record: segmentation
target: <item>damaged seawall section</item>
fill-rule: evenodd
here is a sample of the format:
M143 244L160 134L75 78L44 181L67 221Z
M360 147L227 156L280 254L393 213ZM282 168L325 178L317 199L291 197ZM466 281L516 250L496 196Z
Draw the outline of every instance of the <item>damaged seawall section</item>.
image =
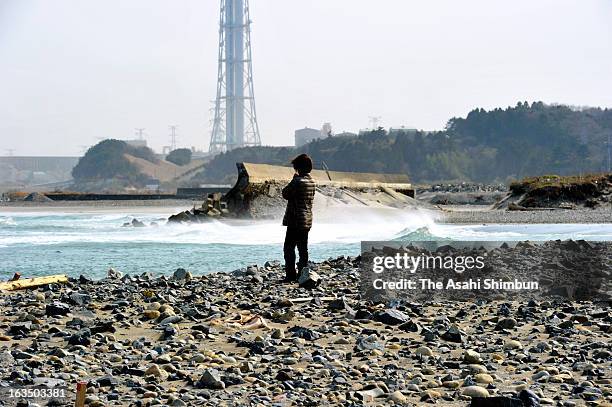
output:
M243 163L237 163L238 177L236 184L224 197L229 212L237 216L253 218L272 218L281 217L284 210L285 202L281 195L282 188L290 182L294 174L293 168L265 164ZM371 189L386 190L389 195L400 194L414 198L414 191L407 175L403 174L382 174L332 171L314 169L311 174L317 185L317 192L322 193L324 188L328 192L335 189L354 190L354 191Z
M217 216L262 219L273 219L282 217L286 203L281 194L282 188L290 182L294 174L294 170L290 167L262 164L246 163L237 163L238 177L234 186L223 196L211 194L202 208L195 208L170 217L169 221L187 222L200 221L212 216ZM413 200L415 192L406 174L384 174L330 171L315 169L310 173L317 185L317 193L332 197L346 195L360 204L368 206L368 193L374 193L385 196L392 206L401 206ZM380 202L380 199L373 199L373 201ZM218 208L224 209L219 212Z

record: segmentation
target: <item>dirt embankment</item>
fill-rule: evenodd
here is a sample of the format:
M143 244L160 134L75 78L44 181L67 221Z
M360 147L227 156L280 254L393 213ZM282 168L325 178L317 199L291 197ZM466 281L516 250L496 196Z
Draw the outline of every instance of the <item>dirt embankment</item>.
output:
M597 174L582 176L566 176L548 175L528 178L512 183L508 195L495 206L497 209L524 210L543 208L553 208L570 209L604 207L612 205L612 174Z
M436 184L418 188L416 192L416 198L420 201L427 202L434 205L492 205L504 198L509 188L503 184L487 184L463 182L461 183Z

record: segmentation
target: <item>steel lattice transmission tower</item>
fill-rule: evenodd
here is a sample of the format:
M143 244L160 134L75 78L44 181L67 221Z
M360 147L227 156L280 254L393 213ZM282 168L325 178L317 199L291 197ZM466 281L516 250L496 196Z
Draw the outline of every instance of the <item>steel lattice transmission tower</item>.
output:
M217 88L214 112L213 126L209 151L215 153L246 146L259 146L261 143L256 116L253 83L250 35L249 0L221 0L219 35L218 67Z

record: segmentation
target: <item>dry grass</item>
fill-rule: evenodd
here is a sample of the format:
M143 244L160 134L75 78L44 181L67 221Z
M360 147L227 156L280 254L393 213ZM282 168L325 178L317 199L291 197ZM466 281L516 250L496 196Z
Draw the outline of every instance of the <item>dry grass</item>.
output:
M556 187L560 188L573 187L581 187L587 185L601 185L603 186L612 182L612 173L601 173L599 174L573 175L571 176L547 175L532 177L528 177L510 184L510 190L514 193L520 194L527 193L546 187Z

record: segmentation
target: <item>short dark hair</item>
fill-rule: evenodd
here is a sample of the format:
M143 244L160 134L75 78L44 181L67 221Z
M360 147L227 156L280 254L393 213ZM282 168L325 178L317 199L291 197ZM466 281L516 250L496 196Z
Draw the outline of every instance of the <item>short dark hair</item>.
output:
M301 174L306 174L311 172L313 166L312 159L306 154L300 154L294 158L291 162L293 166L293 168Z

